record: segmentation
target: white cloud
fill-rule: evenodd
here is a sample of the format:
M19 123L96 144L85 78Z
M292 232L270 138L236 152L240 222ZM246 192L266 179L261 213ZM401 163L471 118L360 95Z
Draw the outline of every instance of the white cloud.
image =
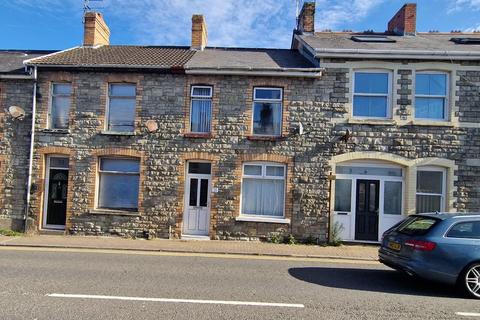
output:
M347 1L317 0L316 25L317 30L329 29L336 30L348 23L349 24L360 21L366 17L373 8L385 2L385 0L355 0Z
M478 26L471 27L464 30L464 32L480 32L480 24L476 25Z
M452 13L468 9L471 10L480 10L480 0L454 0L451 5L448 9L447 11L448 13Z
M100 2L90 0L93 7L101 7L108 24L111 28L113 42L122 42L120 34L125 33L133 34L136 43L150 45L190 45L191 16L196 13L204 14L207 21L210 46L273 47L281 47L286 48L290 46L292 31L295 26L295 0L143 0L139 1L125 0L104 0ZM372 9L387 0L317 0L316 21L316 29L338 29L364 19ZM49 18L77 19L82 13L83 0L9 0L12 6L20 7L24 10L37 10L39 15L47 14Z

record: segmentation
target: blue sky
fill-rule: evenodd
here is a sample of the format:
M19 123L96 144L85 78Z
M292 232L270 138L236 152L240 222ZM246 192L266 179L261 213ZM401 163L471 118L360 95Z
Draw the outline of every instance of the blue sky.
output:
M167 45L190 45L191 14L201 13L206 16L208 26L210 46L228 46L288 48L295 22L295 0L115 0L105 0L91 3L101 10L111 30L111 44ZM79 45L82 41L83 28L82 24L83 0L1 0L0 5L0 19L2 26L0 37L0 49L64 49ZM324 29L340 30L349 29L360 31L371 29L378 31L384 31L391 16L404 4L405 0L317 0L316 28L318 32ZM417 27L419 31L437 30L442 31L460 30L465 31L480 30L480 0L418 0Z

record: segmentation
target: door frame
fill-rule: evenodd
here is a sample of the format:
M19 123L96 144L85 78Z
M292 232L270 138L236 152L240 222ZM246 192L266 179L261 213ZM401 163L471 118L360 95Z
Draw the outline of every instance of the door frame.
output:
M51 167L50 164L50 158L58 158L69 159L69 157L65 155L50 154L45 157L45 163L46 161L45 170L44 188L43 207L42 218L41 229L50 230L65 230L66 226L64 225L51 225L47 224L48 206L50 174L50 170L52 169L69 171L69 168ZM68 194L67 195L67 202L68 200ZM67 181L67 187L69 182ZM68 192L68 187L66 191Z
M184 205L181 233L182 235L191 236L206 236L210 235L211 213L211 203L212 181L212 174L213 166L211 161L199 160L187 160L185 167L185 175ZM204 179L208 179L207 207L208 213L208 229L207 234L188 234L185 229L186 223L185 223L189 208L190 183L190 178ZM211 166L211 174L192 174L188 173L189 165L191 163L209 163Z
M335 223L335 218L340 216L349 220L349 225L344 225L345 231L350 235L350 239L342 239L346 241L368 243L379 243L382 233L386 230L384 226L389 221L394 224L398 221L402 220L405 216L406 186L407 183L406 168L400 165L387 163L383 163L373 160L371 161L352 161L337 163L336 165L373 167L402 169L402 176L385 176L371 175L349 174L336 174L334 179L348 179L352 181L351 190L351 203L350 212L338 211L340 212L333 211L333 223ZM378 221L379 225L378 232L378 241L355 240L356 230L356 222L357 180L374 180L379 181L380 185L379 190L379 214ZM384 215L385 181L402 182L402 190L401 211L401 215ZM335 200L333 196L332 201L332 207Z

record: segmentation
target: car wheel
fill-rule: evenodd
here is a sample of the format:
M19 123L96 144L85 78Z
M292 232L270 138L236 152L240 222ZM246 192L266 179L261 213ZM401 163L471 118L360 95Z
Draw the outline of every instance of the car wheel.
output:
M464 287L466 291L470 296L475 298L480 299L480 263L476 263L474 264L469 266L466 270L463 277Z

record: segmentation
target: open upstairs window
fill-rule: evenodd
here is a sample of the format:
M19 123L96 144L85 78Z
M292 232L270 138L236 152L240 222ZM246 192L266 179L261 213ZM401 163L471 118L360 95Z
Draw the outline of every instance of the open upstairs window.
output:
M282 132L282 119L283 105L282 107L283 91L281 88L264 88L258 87L254 88L253 107L253 135L266 136L280 136Z

